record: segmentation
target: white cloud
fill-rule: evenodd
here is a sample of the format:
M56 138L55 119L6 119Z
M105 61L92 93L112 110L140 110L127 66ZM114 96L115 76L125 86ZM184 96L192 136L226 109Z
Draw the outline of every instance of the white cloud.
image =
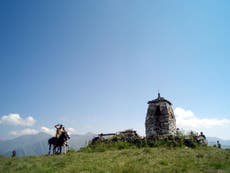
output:
M42 128L41 126L41 132L54 136L55 134L55 129L51 129L43 126Z
M187 131L191 131L191 130L200 132L201 131L205 132L207 135L212 136L221 137L226 139L230 139L230 135L226 132L230 130L230 119L222 118L223 119L213 118L201 118L197 116L190 110L186 110L182 108L178 107L174 110L174 113L176 117L176 123L179 128Z
M176 117L177 125L178 126L184 128L198 128L203 127L207 128L220 127L230 125L230 120L228 119L221 119L209 118L211 119L205 118L198 118L197 115L196 117L192 111L177 107L174 111Z
M56 131L54 128L49 128L44 126L40 128L42 129L40 131L47 134L54 136ZM76 130L75 129L70 127L71 128L66 128L66 130L71 136L71 134L75 134L76 132Z
M21 118L19 114L10 114L8 115L2 116L0 119L0 123L11 125L18 126L32 126L34 125L36 121L35 120L32 116L27 116L29 117L22 119L24 118Z
M34 135L39 133L39 131L34 129L27 128L27 129L20 130L16 131L11 131L10 134L14 136L30 135Z
M67 128L66 131L71 135L72 134L76 134L76 130L75 129L70 127L71 128Z

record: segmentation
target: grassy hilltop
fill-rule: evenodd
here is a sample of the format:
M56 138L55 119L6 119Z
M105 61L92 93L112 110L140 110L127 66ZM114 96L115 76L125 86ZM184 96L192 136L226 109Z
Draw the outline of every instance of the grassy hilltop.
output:
M86 173L90 172L95 173L109 172L120 173L124 172L149 173L153 172L162 173L174 173L178 172L201 173L207 172L208 173L230 173L230 150L223 150L211 147L197 147L193 149L185 147L159 147L149 148L151 147L137 148L133 147L129 148L124 148L120 147L120 148L108 150L94 150L96 151L83 150L76 152L72 151L65 155L47 156L39 156L19 158L8 158L0 157L0 173L51 173L82 172Z

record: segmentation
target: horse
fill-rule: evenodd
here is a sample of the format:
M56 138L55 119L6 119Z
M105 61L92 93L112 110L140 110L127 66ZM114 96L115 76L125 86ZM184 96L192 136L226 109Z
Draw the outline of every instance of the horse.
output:
M70 139L70 138L67 132L63 132L60 136L59 138L55 137L53 137L48 140L49 150L48 154L50 155L51 149L52 145L53 147L53 154L61 154L62 152L62 146L67 147L68 147L67 140ZM66 149L65 147L65 151L66 153Z

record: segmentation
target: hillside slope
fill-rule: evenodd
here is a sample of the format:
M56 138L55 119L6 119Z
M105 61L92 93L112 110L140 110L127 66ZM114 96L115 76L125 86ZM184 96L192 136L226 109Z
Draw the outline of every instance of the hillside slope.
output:
M19 158L6 158L0 157L0 172L5 173L23 173L27 172L34 173L48 173L55 172L59 173L68 172L85 172L83 173L91 172L95 173L100 172L112 172L116 173L123 172L138 172L147 173L151 172L164 173L186 172L203 173L205 172L210 173L214 172L229 173L230 171L230 150L224 150L208 147L192 149L186 148L165 148L161 147L159 148L149 148L133 149L113 150L101 152L93 152L89 153L81 152L71 152L66 155L50 156L38 156Z
M17 156L21 157L22 156L43 155L48 153L48 140L51 136L44 133L38 133L40 134L32 135L28 135L17 137L17 138L5 141L0 141L0 155L9 156L13 155L12 154L12 150L16 150L17 154ZM87 133L83 135L72 135L70 140L69 141L70 148L77 150L82 147L86 145L88 141L92 139L95 135L96 134L91 133Z

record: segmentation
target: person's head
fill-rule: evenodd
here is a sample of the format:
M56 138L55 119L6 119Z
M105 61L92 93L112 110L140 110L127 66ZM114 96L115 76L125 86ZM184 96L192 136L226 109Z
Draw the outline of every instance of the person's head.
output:
M200 132L201 135L203 135L203 132Z
M64 127L62 126L64 125L60 125L60 128Z

